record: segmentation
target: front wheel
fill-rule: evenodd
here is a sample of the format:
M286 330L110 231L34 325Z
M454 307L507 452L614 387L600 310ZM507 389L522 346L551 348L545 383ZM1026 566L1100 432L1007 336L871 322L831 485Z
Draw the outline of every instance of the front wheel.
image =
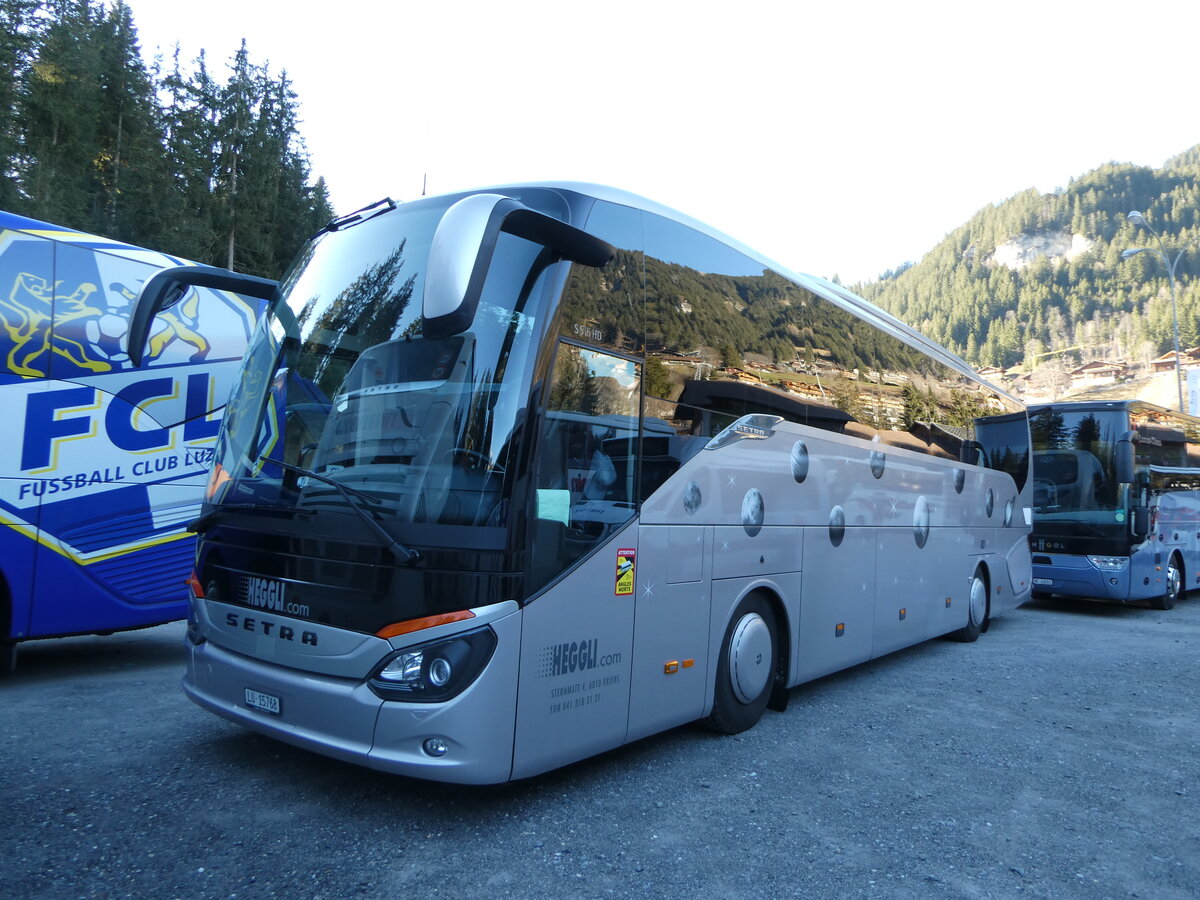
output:
M717 732L733 734L745 731L757 723L768 704L778 675L780 657L776 618L770 606L761 595L751 594L739 603L729 623L722 645L718 664L713 709L705 724Z
M1168 610L1174 608L1182 592L1183 576L1178 557L1172 556L1169 562L1166 577L1166 583L1163 594L1158 597L1152 598L1150 602L1153 608L1161 610Z
M0 640L0 674L10 674L15 671L17 658L18 642L11 640Z
M965 626L952 634L953 639L963 642L973 642L977 640L984 629L987 615L988 591L987 585L981 570L977 568L972 577L969 590L968 615L968 621Z

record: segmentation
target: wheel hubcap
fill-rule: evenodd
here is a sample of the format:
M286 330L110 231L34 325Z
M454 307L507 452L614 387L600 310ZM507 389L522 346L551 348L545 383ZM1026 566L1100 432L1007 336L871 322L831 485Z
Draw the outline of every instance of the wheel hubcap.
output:
M981 578L973 577L971 586L969 610L972 624L981 625L986 614L986 606L987 600L986 587Z
M743 703L749 704L759 698L770 677L773 668L771 634L765 621L758 613L751 613L742 617L735 627L729 647L729 668L731 683L735 696Z

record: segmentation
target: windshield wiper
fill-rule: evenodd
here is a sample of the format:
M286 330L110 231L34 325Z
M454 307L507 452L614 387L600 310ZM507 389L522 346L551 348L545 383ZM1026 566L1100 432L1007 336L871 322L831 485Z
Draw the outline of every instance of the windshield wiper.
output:
M333 219L323 226L307 240L311 241L323 233L339 231L360 224L386 212L392 211L397 208L397 203L388 196L378 201L351 213Z
M406 565L412 565L421 560L420 552L397 541L380 523L371 512L359 504L355 497L373 503L382 503L379 499L357 489L349 487L332 478L303 467L290 464L269 456L263 456L263 460L285 469L316 480L334 487L342 496L348 505L380 538L388 549L399 562Z

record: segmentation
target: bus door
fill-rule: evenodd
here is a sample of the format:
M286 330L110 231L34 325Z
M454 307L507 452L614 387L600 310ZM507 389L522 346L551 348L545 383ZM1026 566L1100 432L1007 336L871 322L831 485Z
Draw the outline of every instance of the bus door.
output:
M0 327L0 385L4 394L0 402L3 421L17 431L0 444L0 490L0 578L0 618L3 614L3 594L7 590L10 607L9 631L14 638L28 635L39 534L41 505L46 486L44 478L35 473L20 471L26 409L37 406L48 389L49 355L53 309L53 242L9 229L0 233ZM0 640L8 637L0 621Z
M628 720L635 596L639 588L637 527L631 527L636 511L636 451L639 425L640 367L636 362L563 342L559 346L546 410L541 416L536 454L530 549L531 600L524 609L513 775L514 779L618 746L625 741Z
M640 530L635 632L628 741L701 718L706 703L711 596L710 565L714 529L701 525L641 525Z

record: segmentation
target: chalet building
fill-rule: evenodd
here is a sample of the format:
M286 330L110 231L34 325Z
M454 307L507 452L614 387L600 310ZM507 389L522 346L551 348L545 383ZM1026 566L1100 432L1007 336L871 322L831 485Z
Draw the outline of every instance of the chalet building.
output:
M670 366L705 366L710 365L704 357L696 356L672 355L655 355L664 364Z
M1122 362L1092 361L1077 368L1069 373L1072 388L1080 388L1101 385L1114 384L1122 380L1128 373L1128 366Z
M1168 352L1150 361L1151 370L1155 373L1170 371L1174 369L1176 364L1174 350ZM1180 352L1180 368L1185 369L1200 367L1200 347L1193 347Z
M780 383L782 388L790 393L807 397L822 398L826 395L817 385L791 380L785 380Z

